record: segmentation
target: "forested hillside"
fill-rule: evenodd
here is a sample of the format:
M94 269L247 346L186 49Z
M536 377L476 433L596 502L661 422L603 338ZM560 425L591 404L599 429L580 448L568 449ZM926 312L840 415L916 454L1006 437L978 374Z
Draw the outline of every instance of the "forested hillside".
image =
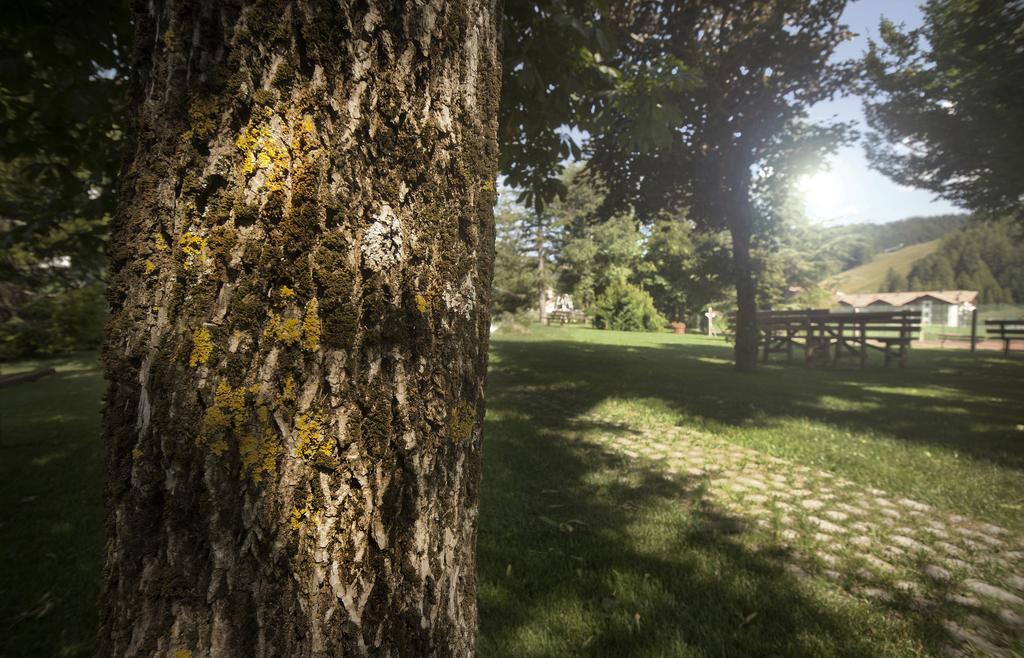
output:
M926 220L915 219L878 226L878 230L865 238L879 240L878 244L905 238L929 237L944 227L959 226L941 238L882 252L866 263L841 272L826 281L826 287L852 292L891 292L915 290L939 290L962 289L979 291L981 304L1014 303L1024 301L1024 234L1008 220L990 221L973 220L965 223L963 216L935 217L933 226Z
M975 222L945 238L937 251L915 263L908 276L905 288L896 288L910 290L955 289L977 290L980 294L979 301L983 304L1012 303L1024 301L1024 236L1019 228L1008 221L993 222Z

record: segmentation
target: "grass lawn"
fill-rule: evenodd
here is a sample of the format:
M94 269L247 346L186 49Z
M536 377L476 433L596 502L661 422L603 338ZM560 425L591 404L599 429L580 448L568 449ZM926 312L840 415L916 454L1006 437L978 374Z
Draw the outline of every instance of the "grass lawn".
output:
M747 447L946 509L997 522L1019 532L1024 525L1024 434L1017 425L1024 422L1024 359L934 351L914 351L908 369L882 368L877 357L867 368L807 369L799 365L769 365L751 376L738 376L730 367L730 350L719 341L700 337L629 334L563 327L534 329L530 336L498 336L492 343L479 552L481 640L478 653L485 656L660 655L926 655L941 652L947 635L937 622L948 610L915 611L912 600L881 606L846 595L827 583L801 584L778 563L779 545L761 532L728 532L729 514L702 501L699 483L608 449L604 436L624 431L600 421L609 415L627 423L627 432L678 425L736 446Z
M732 371L729 346L702 337L615 333L579 328L535 327L530 335L493 337L479 540L480 656L671 655L905 656L938 653L946 635L930 613L916 611L908 599L884 605L849 595L826 581L801 579L780 565L781 546L768 535L736 525L728 510L709 503L698 480L612 449L607 440L686 429L728 448L749 449L967 516L994 522L1018 534L1024 531L1024 407L1024 358L915 349L907 369L883 368L877 359L866 368L806 369L799 365L770 364L751 376ZM4 596L0 598L0 656L89 654L94 624L102 542L102 447L99 437L100 373L92 358L79 358L64 364L56 376L0 390L0 557Z
M0 656L56 656L91 655L94 642L103 540L103 452L100 411L103 380L95 354L83 354L68 358L5 364L1 372L7 374L53 366L58 373L36 381L0 389L0 591Z

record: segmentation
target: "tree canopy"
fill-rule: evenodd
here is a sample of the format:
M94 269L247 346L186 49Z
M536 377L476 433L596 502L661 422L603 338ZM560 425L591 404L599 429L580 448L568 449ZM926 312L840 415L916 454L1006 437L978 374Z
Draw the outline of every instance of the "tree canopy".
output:
M106 238L106 219L113 206L113 182L119 166L125 96L123 80L128 61L129 12L123 0L76 3L44 0L20 4L6 12L0 28L0 67L4 70L0 87L0 257L0 273L5 281L16 278L34 286L62 274L75 280L95 278L103 271L102 246ZM38 267L42 261L70 256L74 268Z
M128 59L129 12L123 0L76 3L42 0L19 3L5 10L0 27L0 287L0 358L94 348L101 337L104 314L103 285L106 267L105 250L116 174L119 166L126 96L124 80Z
M503 27L504 44L502 93L499 128L500 168L509 185L522 191L519 201L539 211L566 191L560 177L564 162L570 157L578 159L581 155L580 135L572 131L587 125L597 95L609 87L617 72L603 63L605 55L612 50L612 35L606 26L607 3L602 0L541 0L537 2L510 2L506 4Z
M830 60L836 47L851 35L839 21L846 0L816 0L757 2L710 0L680 4L639 0L623 4L612 16L619 35L614 67L622 74L602 105L598 128L588 146L590 165L609 183L609 201L614 206L629 205L648 215L657 210L683 210L703 230L730 230L737 292L736 358L740 369L751 369L756 365L755 275L751 254L754 236L770 234L788 200L791 181L850 135L850 126L841 123L815 124L807 120L808 107L837 93L852 79L853 66Z
M922 188L985 217L1013 216L1024 221L1024 115L1024 3L994 0L929 0L922 6L923 25L910 30L885 19L881 22L878 41L871 41L864 62L865 115L872 131L866 138L867 153L873 166L900 184Z

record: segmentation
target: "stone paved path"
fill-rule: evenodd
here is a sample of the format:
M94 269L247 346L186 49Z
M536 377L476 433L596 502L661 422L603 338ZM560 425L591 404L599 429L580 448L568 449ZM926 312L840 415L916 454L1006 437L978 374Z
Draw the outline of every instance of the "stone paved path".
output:
M780 545L792 547L785 568L800 579L828 579L845 592L883 605L899 601L940 617L950 637L949 655L1024 655L1024 538L1001 527L941 510L918 501L863 486L829 473L724 442L714 436L672 426L640 430L622 425L613 417L589 416L586 420L617 425L629 431L604 435L602 443L633 459L641 458L659 463L667 472L685 475L701 481L708 501L774 536Z

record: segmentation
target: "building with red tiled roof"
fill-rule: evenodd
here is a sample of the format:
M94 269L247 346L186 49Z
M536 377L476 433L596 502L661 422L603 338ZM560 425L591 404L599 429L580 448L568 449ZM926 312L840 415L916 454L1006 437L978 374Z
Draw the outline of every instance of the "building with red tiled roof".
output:
M876 311L909 310L921 311L923 324L955 327L969 321L971 313L976 306L979 293L975 291L957 290L941 290L939 291L916 291L906 292L845 294L837 291L835 298L836 305L844 311Z

